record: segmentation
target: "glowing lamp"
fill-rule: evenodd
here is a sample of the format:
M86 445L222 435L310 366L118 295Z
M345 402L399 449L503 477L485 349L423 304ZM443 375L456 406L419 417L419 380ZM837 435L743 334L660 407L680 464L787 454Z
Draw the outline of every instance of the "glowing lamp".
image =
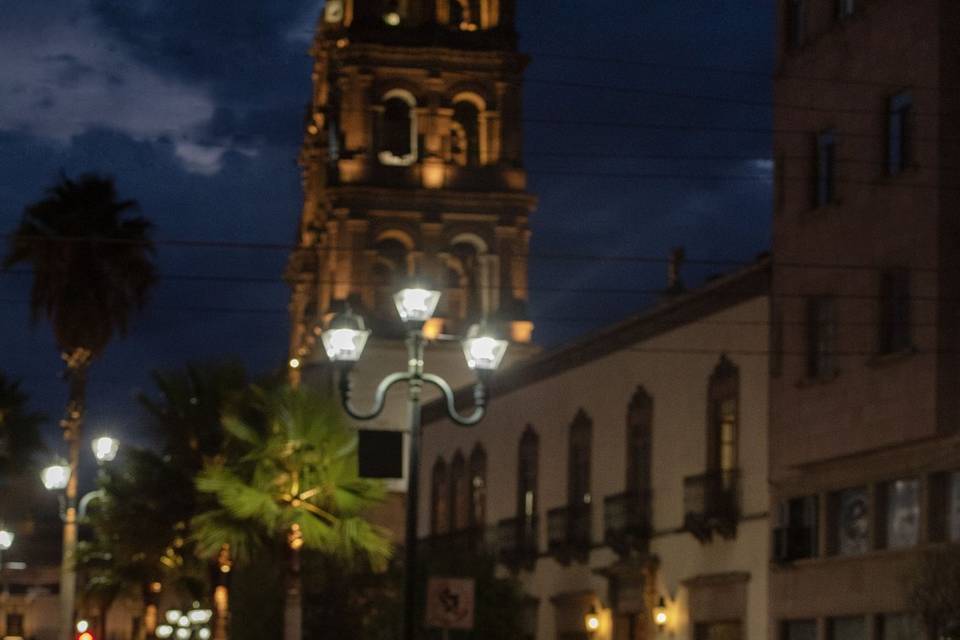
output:
M175 635L178 640L189 640L191 633L190 629L186 628L180 628L176 630Z
M11 548L15 538L15 534L13 532L6 529L0 526L0 551L5 551Z
M417 324L425 323L433 316L441 296L441 292L420 287L403 289L394 296L394 301L401 319L405 322Z
M88 631L89 627L89 621L81 619L76 624L76 632L81 633Z
M371 332L366 329L362 317L354 315L349 309L345 313L338 315L332 320L329 328L321 334L321 339L330 362L344 362L351 363L359 360Z
M289 365L291 369L298 369L301 365L301 361L297 358L291 358L289 361Z
M492 371L497 369L505 354L509 344L506 340L498 339L484 328L475 324L468 332L467 336L463 343L463 349L466 361L470 369L481 371Z
M212 634L209 628L204 627L197 630L197 637L201 640L209 640Z
M94 638L93 634L88 631L86 631L81 633L77 636L77 640L94 640Z
M190 626L190 622L189 618L185 615L181 615L181 616L177 622L177 626L183 628L187 628Z
M70 467L65 463L60 462L46 467L41 473L41 479L46 490L61 490L65 489L70 479L71 473Z
M401 17L399 13L395 11L387 11L383 16L384 21L387 25L392 26L398 26L401 21Z
M165 619L170 625L174 625L178 623L183 614L180 610L173 609L165 612Z
M653 610L653 614L654 622L661 631L668 621L668 617L665 600L663 596L661 596L656 607Z
M104 436L94 439L91 446L95 457L98 462L111 462L116 458L119 448L119 443L115 438Z
M164 639L169 638L173 635L174 629L171 625L166 624L160 625L156 628L155 633L158 638Z
M186 614L190 622L195 625L202 625L207 623L212 617L212 610L208 609L192 609Z
M585 614L584 619L585 626L588 632L592 633L597 631L600 626L600 620L599 615L595 607L591 605L591 606L587 613Z

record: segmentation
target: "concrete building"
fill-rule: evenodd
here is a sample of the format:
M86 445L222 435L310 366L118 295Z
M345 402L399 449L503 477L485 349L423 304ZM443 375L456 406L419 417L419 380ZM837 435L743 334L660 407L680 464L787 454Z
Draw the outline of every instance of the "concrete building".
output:
M486 547L519 579L530 601L526 616L528 637L543 640L583 638L629 640L664 638L707 640L761 639L767 634L767 575L769 534L767 476L769 264L766 260L693 291L672 295L650 310L615 326L507 369L495 379L488 416L470 430L453 426L436 403L426 408L421 482L420 535L436 546L463 549ZM600 627L588 635L584 615L596 610ZM659 631L653 615L662 602L668 620Z
M780 354L772 365L770 455L774 548L770 579L770 638L847 640L919 638L919 623L908 612L907 590L922 550L959 538L960 475L958 359L958 168L960 164L960 93L960 5L950 0L785 0L780 3L780 52L775 78L775 157L777 165L773 244L773 343Z

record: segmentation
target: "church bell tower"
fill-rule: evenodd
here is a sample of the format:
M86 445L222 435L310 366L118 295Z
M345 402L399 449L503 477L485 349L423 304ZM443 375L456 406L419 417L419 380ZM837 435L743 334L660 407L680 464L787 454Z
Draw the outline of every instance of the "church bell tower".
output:
M289 261L288 276L293 288L291 359L317 358L315 327L349 303L381 338L399 337L400 329L391 296L409 276L423 277L444 293L435 320L424 329L428 335L463 334L469 325L482 319L497 323L515 344L529 343L533 329L526 312L529 233L528 219L535 207L522 164L521 90L526 57L517 52L513 0L327 0L313 47L313 96L306 120L305 140L300 158L305 196L297 248Z

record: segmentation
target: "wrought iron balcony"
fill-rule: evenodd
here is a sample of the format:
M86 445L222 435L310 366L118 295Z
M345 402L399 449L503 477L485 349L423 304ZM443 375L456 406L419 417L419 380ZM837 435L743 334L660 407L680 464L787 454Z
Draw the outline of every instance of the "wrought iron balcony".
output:
M514 569L524 568L528 570L533 568L538 555L538 520L537 516L505 519L497 523L496 538L497 554L500 561L504 564Z
M651 504L649 492L627 492L616 495L608 496L604 499L604 541L620 555L628 555L633 552L646 552L649 547L649 540L651 529Z
M710 540L715 532L726 538L735 537L740 513L740 470L713 471L684 479L684 500L685 512L684 527L702 542Z
M548 544L549 552L556 557L558 561L565 564L575 559L582 562L586 562L591 545L591 504L585 504L551 509L548 513Z
M483 553L491 551L491 545L487 533L487 529L483 527L475 527L431 536L427 541L427 548L434 552L446 553L450 552L463 553Z

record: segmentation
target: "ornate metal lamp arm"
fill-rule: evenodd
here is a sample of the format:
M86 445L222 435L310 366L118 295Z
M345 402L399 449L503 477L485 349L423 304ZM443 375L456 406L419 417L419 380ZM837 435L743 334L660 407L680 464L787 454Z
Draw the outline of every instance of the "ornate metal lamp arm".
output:
M381 381L376 390L372 409L367 412L358 411L352 404L350 399L352 387L348 369L340 372L339 383L339 389L342 405L347 414L356 420L365 421L375 418L381 414L385 406L386 394L392 386L400 382L409 381L413 375L408 372L398 372L388 375Z
M482 420L486 412L487 392L485 384L480 380L475 386L474 391L475 409L469 416L460 415L455 406L454 394L448 383L442 377L427 373L422 376L424 381L432 384L440 390L444 397L448 416L459 426L468 427L474 426Z

